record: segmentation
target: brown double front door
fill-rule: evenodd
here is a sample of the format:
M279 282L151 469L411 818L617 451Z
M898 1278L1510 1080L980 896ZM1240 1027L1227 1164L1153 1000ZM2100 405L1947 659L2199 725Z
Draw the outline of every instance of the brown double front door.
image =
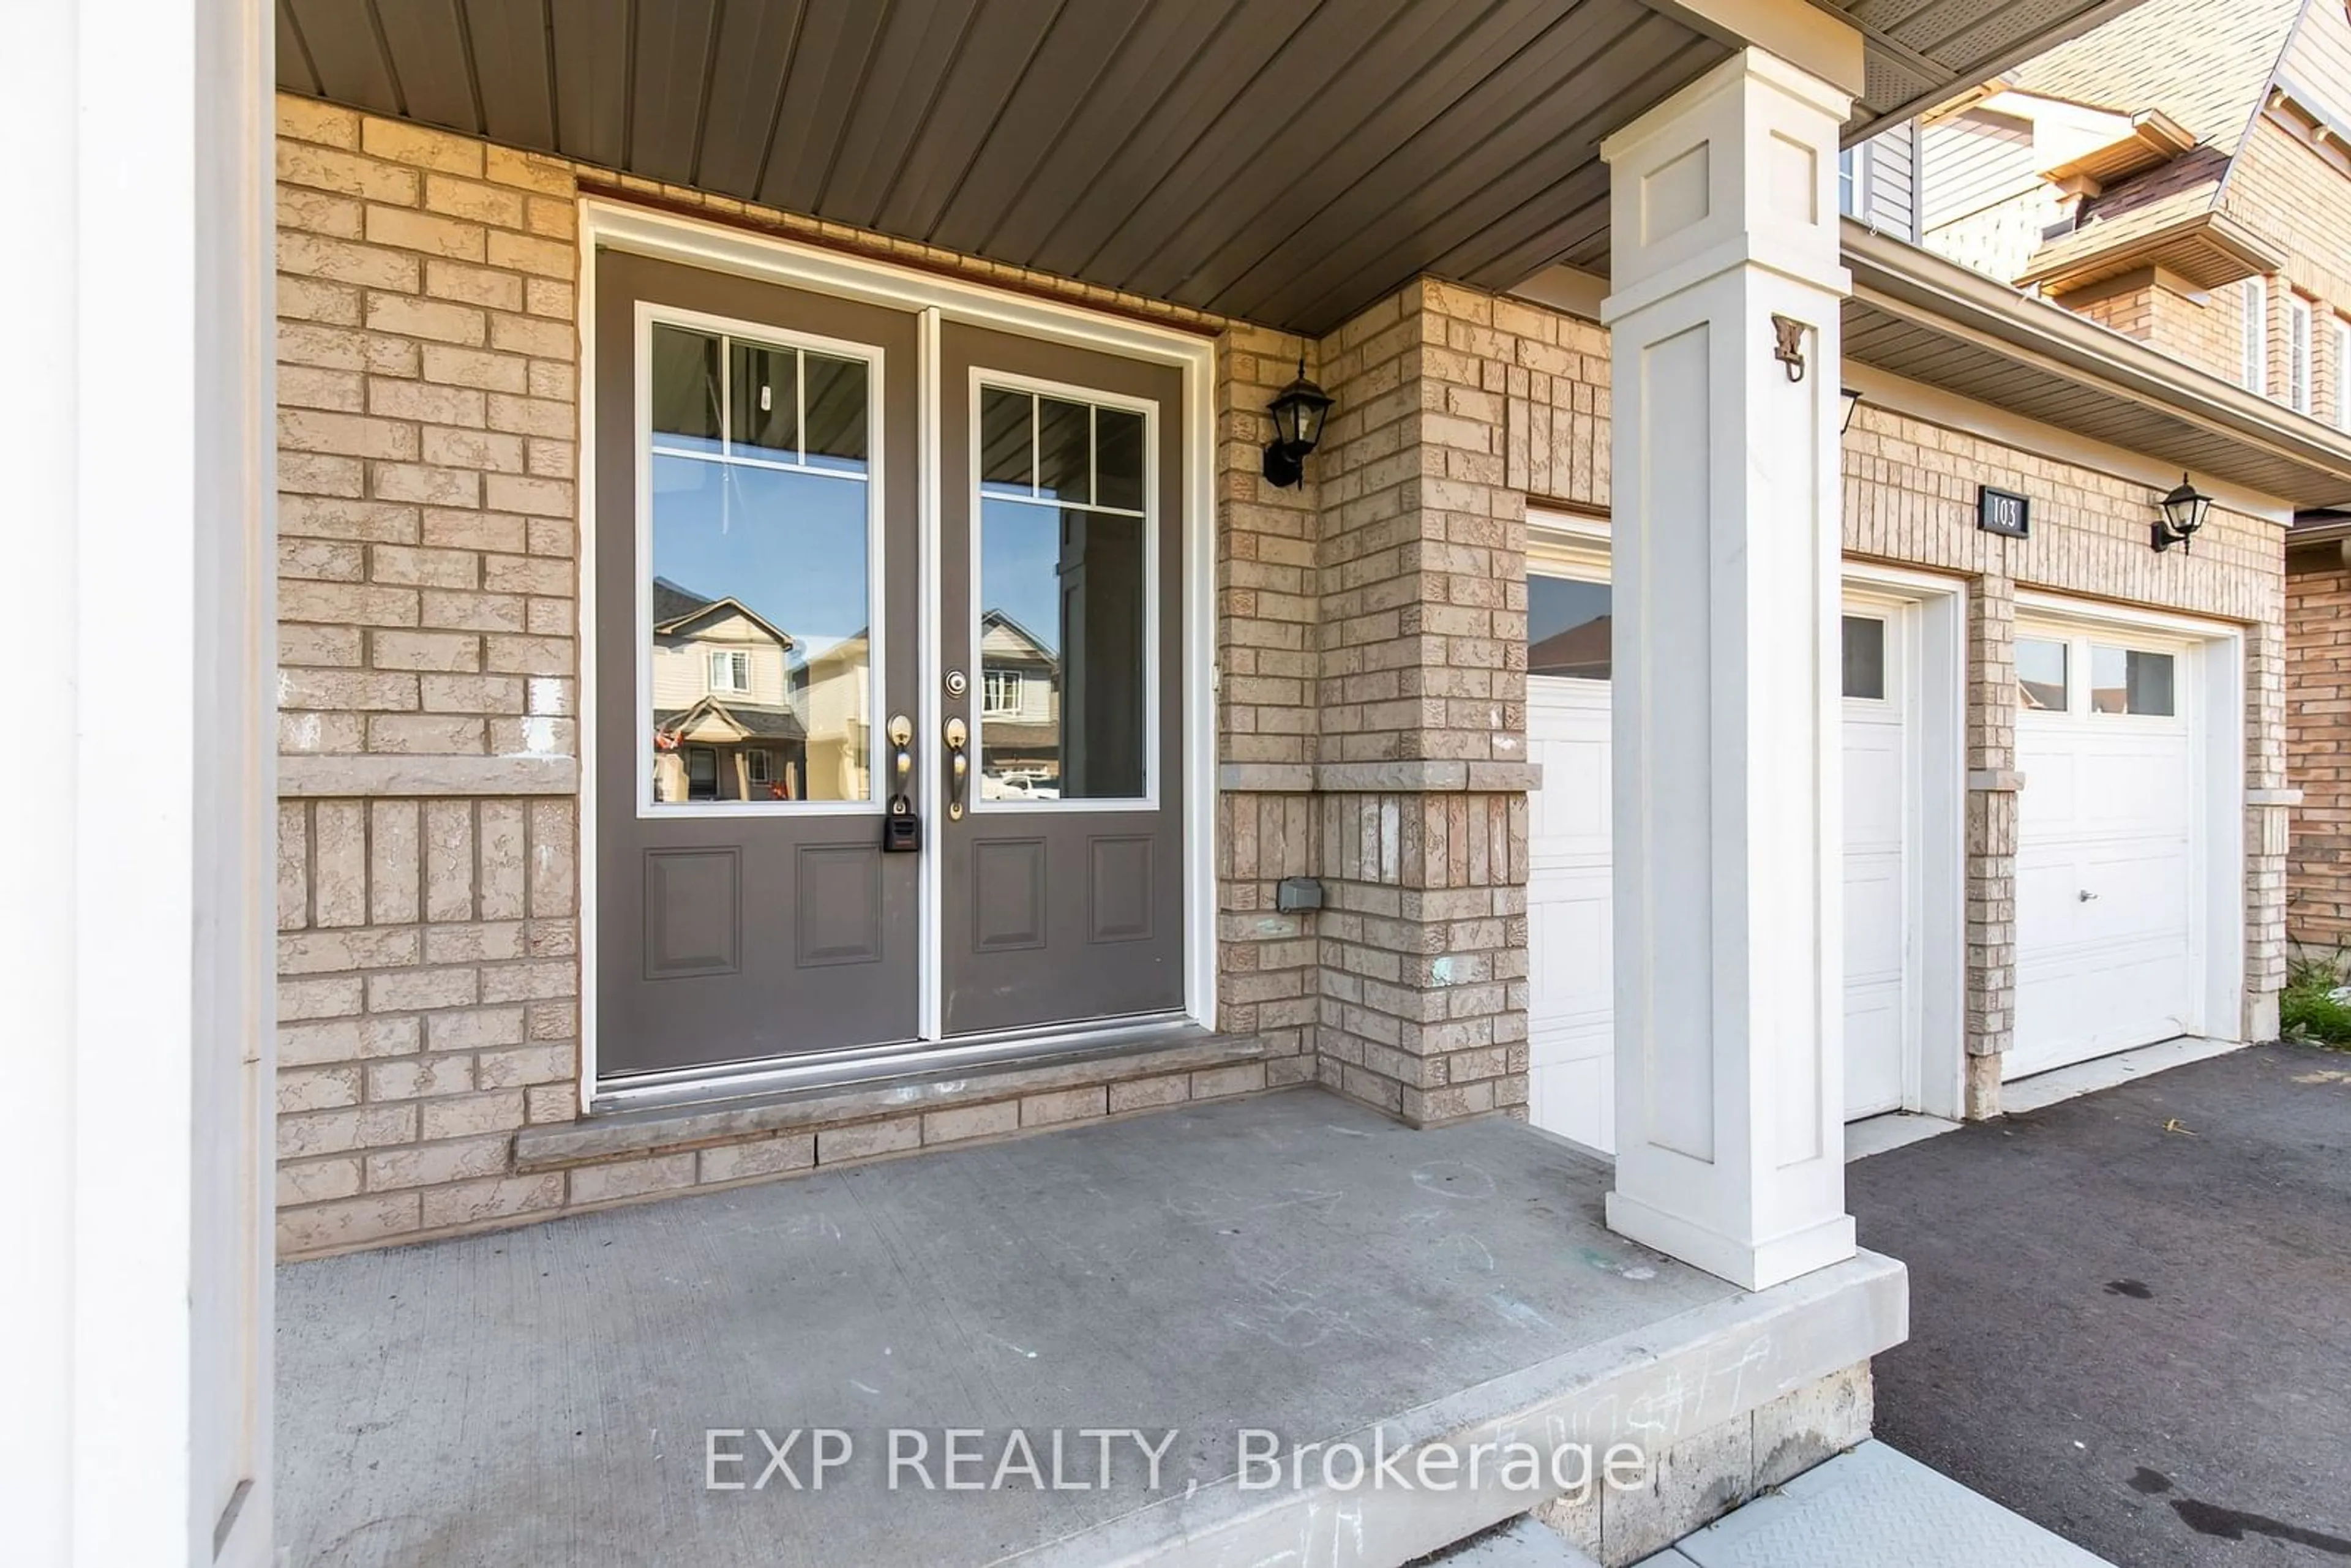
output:
M1184 1005L1180 371L946 320L926 371L918 314L605 250L595 298L595 520L596 1036L600 1082L716 1069L1174 1011ZM903 803L919 848L885 851L885 823Z

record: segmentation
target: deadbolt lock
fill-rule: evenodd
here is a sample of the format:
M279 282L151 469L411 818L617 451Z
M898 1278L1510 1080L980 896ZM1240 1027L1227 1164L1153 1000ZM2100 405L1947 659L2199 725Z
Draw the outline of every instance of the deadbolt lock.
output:
M960 698L965 695L968 688L967 677L961 669L951 669L945 673L944 685L946 695L952 698Z

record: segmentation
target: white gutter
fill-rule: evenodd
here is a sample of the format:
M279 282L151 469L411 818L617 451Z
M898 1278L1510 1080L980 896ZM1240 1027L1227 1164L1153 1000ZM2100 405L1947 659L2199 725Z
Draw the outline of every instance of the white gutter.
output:
M1928 251L1844 219L1843 254L1854 280L1854 298L2032 368L2146 404L2269 459L2286 462L2307 472L2315 488L2351 501L2351 433L2342 432L2185 363L2135 340Z

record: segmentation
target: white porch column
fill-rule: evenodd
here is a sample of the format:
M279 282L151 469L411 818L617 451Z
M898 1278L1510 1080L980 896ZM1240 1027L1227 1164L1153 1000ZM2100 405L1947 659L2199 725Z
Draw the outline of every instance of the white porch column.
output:
M13 591L0 648L16 719L0 780L0 957L14 1123L0 1145L0 1257L2 1560L64 1568L142 1564L256 1568L269 1562L271 1176L275 800L270 9L259 0L17 0L0 30L0 137L21 150L15 236L0 264L14 311L11 362L0 383L8 491L0 577Z
M1614 942L1617 1158L1607 1222L1620 1232L1753 1290L1765 1288L1854 1254L1854 1225L1844 1206L1839 697L1839 306L1849 286L1838 246L1837 137L1850 100L1832 86L1750 47L1611 138L1602 150L1612 169L1613 372ZM1775 316L1800 324L1801 380L1775 356Z

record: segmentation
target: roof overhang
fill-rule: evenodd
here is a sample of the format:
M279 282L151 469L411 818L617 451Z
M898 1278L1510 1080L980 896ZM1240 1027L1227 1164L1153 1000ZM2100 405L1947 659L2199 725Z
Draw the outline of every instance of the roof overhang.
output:
M1155 300L1320 335L1423 273L1501 290L1555 261L1605 267L1609 186L1598 143L1747 45L1768 48L1859 93L1847 138L1856 140L2124 10L2137 0L1940 0L1888 21L1881 0L1090 0L1061 5L977 0L884 6L871 0L276 0L277 80L287 90Z
M2351 506L2351 435L2214 377L2047 301L2035 298L1946 259L1846 220L1843 226L1844 259L1855 283L1843 317L1847 358L2304 508Z
M2085 183L2089 193L2155 169L2198 145L2194 135L2159 110L2150 110L2130 116L2127 131L2111 142L2064 161L2043 172L2043 178L2060 184Z
M2285 544L2290 552L2330 546L2346 567L2351 567L2351 512L2323 508L2301 514L2288 530Z
M2207 207L2151 228L2137 230L2117 224L2108 242L2095 224L2046 246L2015 280L2021 286L2037 286L2049 294L2064 294L2145 267L2160 267L2199 289L2219 287L2252 276L2279 271L2286 262L2283 249L2222 209Z
M1970 0L1965 4L1886 4L1885 0L1811 0L1854 25L1865 41L1868 80L1847 140L1857 140L1949 103L2023 62L2132 9L2142 0Z

